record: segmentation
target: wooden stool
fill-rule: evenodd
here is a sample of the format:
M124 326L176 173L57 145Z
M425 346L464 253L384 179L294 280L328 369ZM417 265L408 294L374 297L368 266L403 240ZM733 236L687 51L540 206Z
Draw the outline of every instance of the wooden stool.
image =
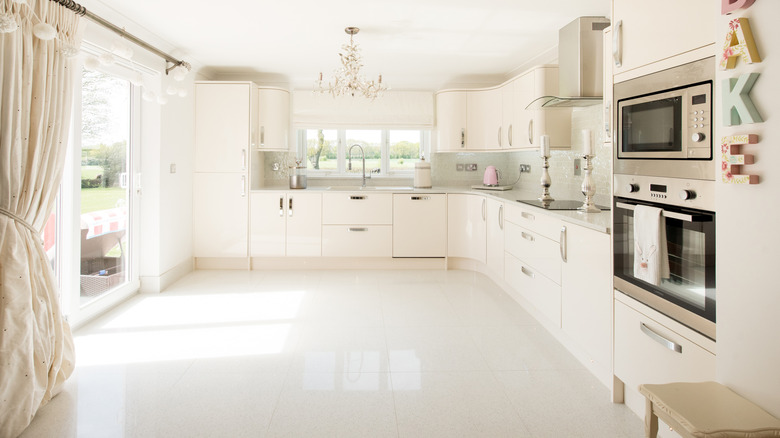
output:
M725 386L715 382L693 383L646 384L640 385L639 390L646 398L645 431L647 437L656 438L658 430L658 418L660 418L684 438L711 438L742 437L747 438L780 437L780 421L756 405L740 396Z

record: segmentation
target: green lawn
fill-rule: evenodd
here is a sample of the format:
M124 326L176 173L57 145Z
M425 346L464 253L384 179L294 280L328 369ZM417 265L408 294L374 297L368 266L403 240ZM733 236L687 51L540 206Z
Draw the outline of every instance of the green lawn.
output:
M119 206L117 201L121 199L126 199L126 190L118 187L113 187L109 188L99 188L81 189L81 214L95 211L109 209Z

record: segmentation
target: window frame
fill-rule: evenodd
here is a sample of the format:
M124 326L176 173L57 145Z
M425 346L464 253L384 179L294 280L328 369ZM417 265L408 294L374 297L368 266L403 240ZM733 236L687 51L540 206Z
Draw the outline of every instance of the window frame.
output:
M431 143L431 131L427 129L381 128L359 127L342 127L336 128L313 127L300 128L296 132L296 157L308 157L307 132L309 130L337 130L337 164L336 171L331 170L313 169L309 160L305 159L308 177L312 178L325 177L335 177L339 178L354 177L354 173L348 173L346 169L347 155L346 132L356 130L369 130L380 131L381 136L380 145L380 172L374 177L413 177L414 169L400 170L390 170L390 159L389 155L390 149L389 140L391 131L418 131L420 135L420 157L430 157Z

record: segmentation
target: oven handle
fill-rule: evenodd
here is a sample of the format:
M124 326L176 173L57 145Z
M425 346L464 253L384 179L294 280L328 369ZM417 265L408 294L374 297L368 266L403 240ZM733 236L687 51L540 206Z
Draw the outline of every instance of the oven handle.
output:
M646 325L640 321L640 327L643 332L652 339L668 349L678 353L682 353L682 346L664 337L657 333Z
M688 222L694 222L693 215L673 212L665 211L667 210L662 210L662 214L664 217L681 220ZM635 205L625 203L621 202L616 202L616 207L621 208L628 210L635 210Z

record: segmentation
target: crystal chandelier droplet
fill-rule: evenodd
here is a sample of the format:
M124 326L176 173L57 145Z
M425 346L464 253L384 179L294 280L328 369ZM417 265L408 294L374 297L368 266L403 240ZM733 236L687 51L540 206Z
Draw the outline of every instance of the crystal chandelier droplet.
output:
M353 36L359 32L359 28L353 27L348 27L344 30L350 37L349 43L342 45L342 50L339 54L341 66L334 71L333 80L324 85L322 72L319 74L319 78L315 81L314 88L315 93L323 94L327 93L335 97L346 95L353 96L362 96L373 100L389 88L382 81L382 76L378 75L378 80L374 81L369 81L361 74L362 62L362 58L359 47L354 41Z

